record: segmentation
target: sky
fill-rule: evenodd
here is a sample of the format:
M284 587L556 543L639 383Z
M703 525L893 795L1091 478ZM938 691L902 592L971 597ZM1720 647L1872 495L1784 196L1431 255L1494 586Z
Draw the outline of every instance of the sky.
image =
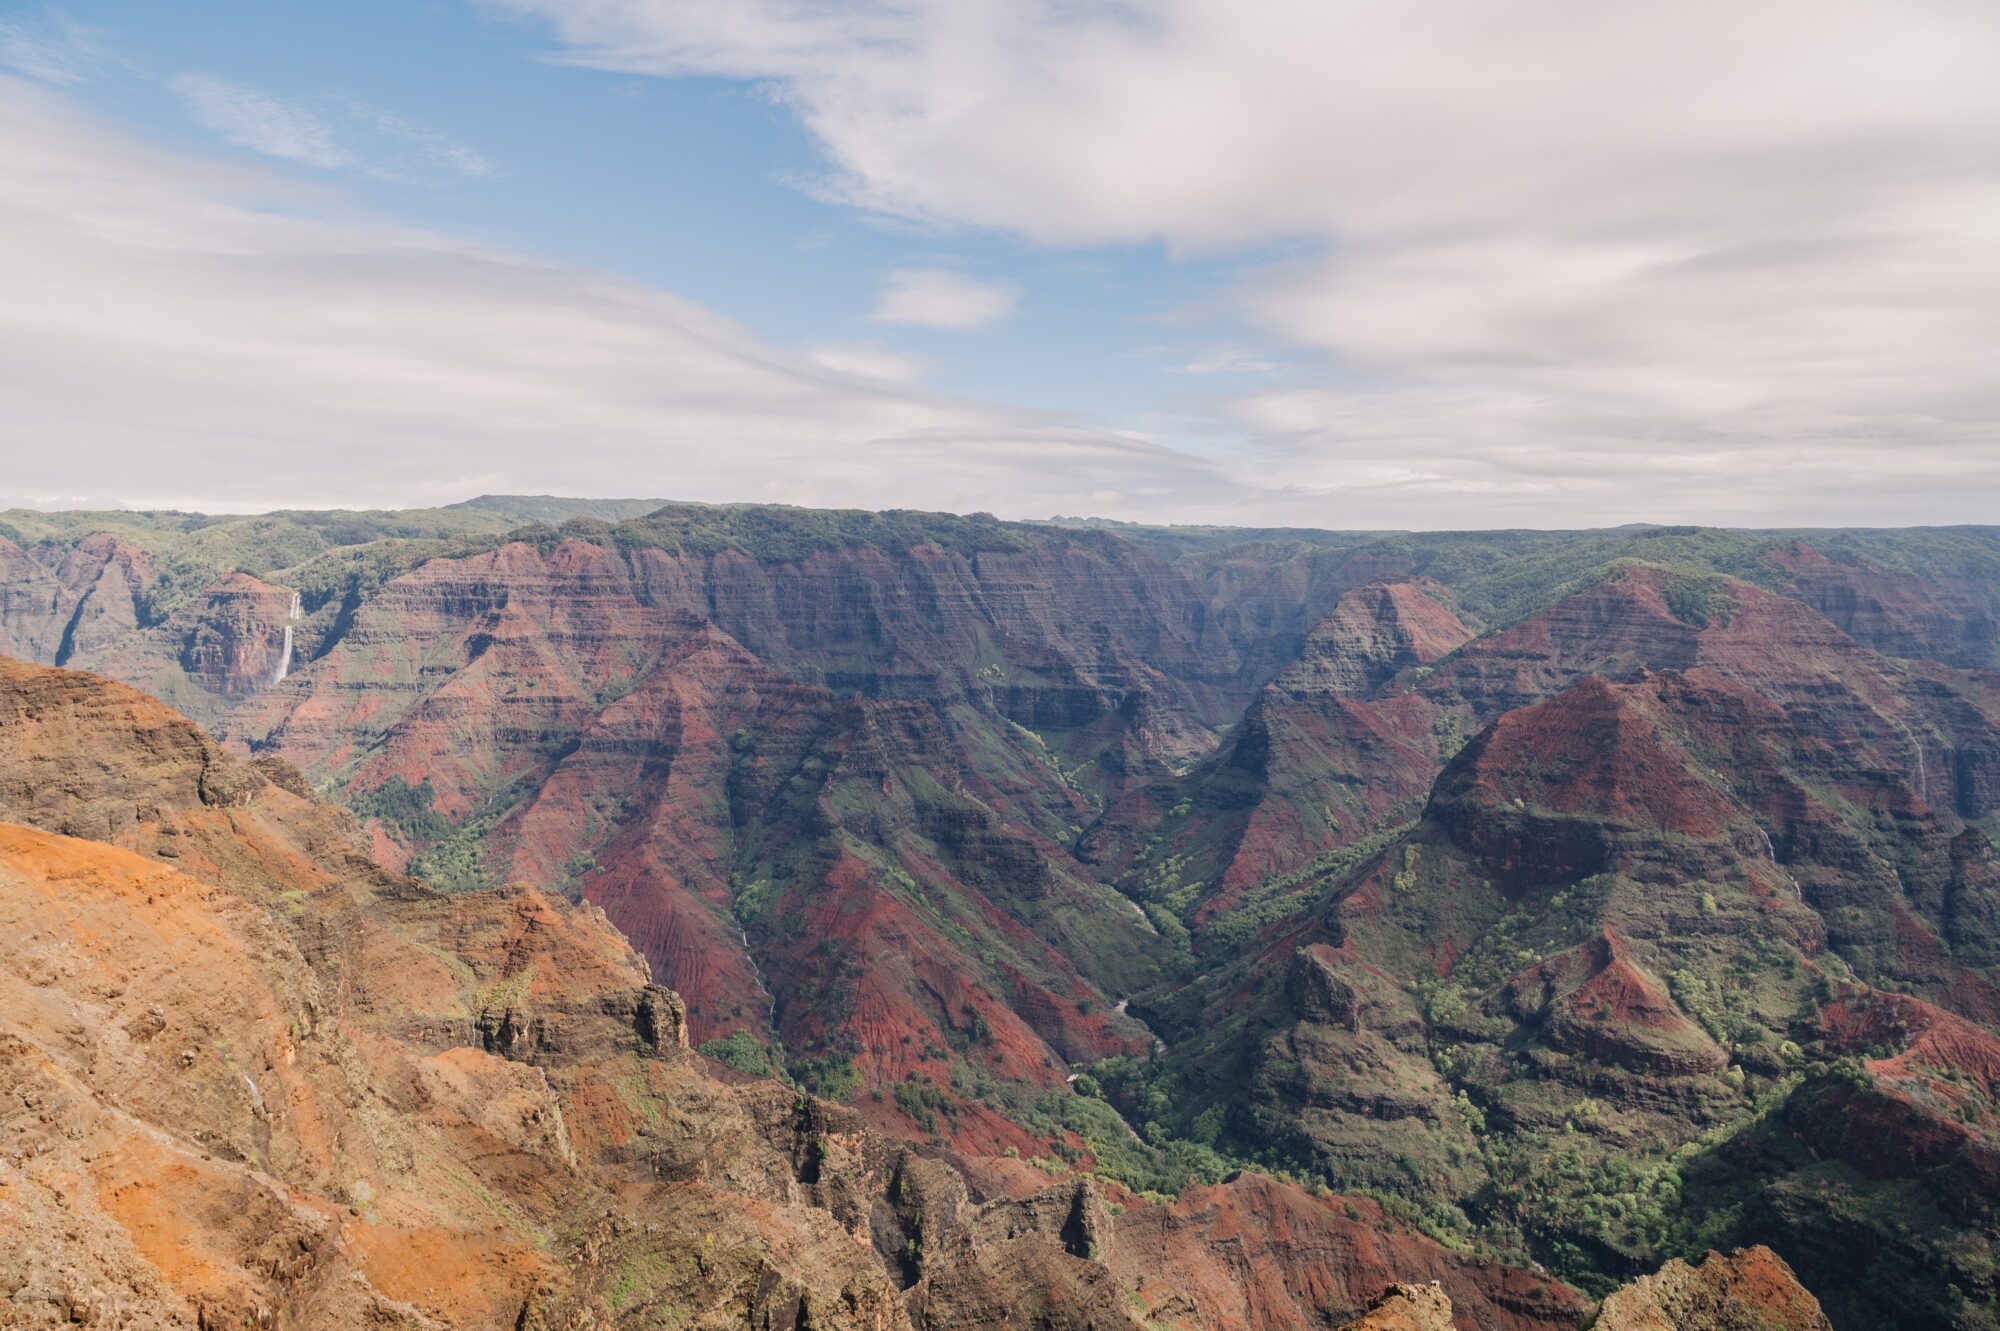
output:
M0 4L0 506L406 507L507 491L1349 528L1560 527L1647 521L1766 526L1990 522L2000 511L2000 7L1989 0L1699 0L1640 6L1588 0L1153 0L295 0L113 0Z

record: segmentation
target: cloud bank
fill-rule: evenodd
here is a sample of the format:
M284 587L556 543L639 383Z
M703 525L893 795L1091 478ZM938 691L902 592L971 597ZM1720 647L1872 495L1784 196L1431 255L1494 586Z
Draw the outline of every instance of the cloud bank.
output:
M1592 525L1644 520L1761 524L1991 520L2000 509L2000 389L1987 366L2000 329L2000 9L1986 0L1688 0L1669 7L1549 0L1384 5L1353 0L842 0L485 0L546 25L560 58L633 74L758 80L815 135L826 165L815 194L939 232L999 232L1043 251L1138 244L1221 261L1234 276L1221 303L1176 321L1206 348L1163 365L1158 409L1112 424L927 392L922 359L868 341L774 349L713 312L620 278L400 227L250 169L165 152L79 115L62 94L15 82L0 93L0 431L21 442L11 487L28 494L94 493L112 475L137 499L243 503L418 503L500 487L1340 526ZM365 107L303 106L192 74L175 86L215 132L265 155L321 169L491 172L477 151ZM895 273L874 312L883 325L964 330L1035 318L1011 287L942 268ZM104 57L94 37L49 13L0 23L0 56L68 87Z
M1606 5L1587 0L1381 4L1358 0L1168 0L1139 7L1105 0L495 0L549 24L566 58L628 72L765 80L819 140L828 165L819 193L920 224L1002 230L1048 247L1157 243L1178 254L1294 253L1285 262L1246 262L1233 308L1276 343L1310 353L1317 370L1266 390L1199 405L1203 430L1246 440L1238 473L1318 495L1353 522L1351 499L1391 521L1618 521L1640 516L1736 521L1962 520L1990 516L2000 493L2000 390L1986 365L2000 329L2000 11L1984 0L1690 0L1674 5Z
M81 115L58 94L0 77L0 344L0 435L6 438L10 497L34 501L86 493L136 504L218 507L405 505L452 501L481 491L525 491L1045 512L1180 510L1190 495L1233 490L1212 466L1134 435L1075 420L928 393L909 384L907 364L863 349L812 357L768 347L714 312L642 285L348 213L335 194L307 189L256 169L169 152ZM281 120L267 148L313 154L318 140Z

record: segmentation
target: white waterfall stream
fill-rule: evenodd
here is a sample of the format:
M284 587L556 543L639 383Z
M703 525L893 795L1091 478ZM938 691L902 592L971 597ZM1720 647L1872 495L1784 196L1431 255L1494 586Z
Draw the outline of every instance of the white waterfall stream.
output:
M1898 717L1892 718L1900 729L1914 757L1914 773L1916 793L1928 803L1930 799L1927 764L1923 745L1905 721Z
M747 930L739 925L739 937L745 957L749 964L752 979L760 993L764 997L767 1007L766 1020L768 1029L775 1035L777 1028L775 1006L775 996L767 987L747 936Z
M294 627L288 623L283 631L283 641L280 660L277 667L273 684L281 682L288 676L294 648ZM287 617L294 622L303 618L301 595L295 592L291 596Z

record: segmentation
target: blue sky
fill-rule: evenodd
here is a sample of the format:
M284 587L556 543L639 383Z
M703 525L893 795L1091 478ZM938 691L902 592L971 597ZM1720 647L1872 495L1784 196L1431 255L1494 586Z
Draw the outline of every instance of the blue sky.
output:
M261 156L304 178L328 182L382 214L563 261L611 270L704 303L775 343L801 348L855 343L924 358L930 384L993 400L1124 418L1164 409L1187 388L1178 370L1242 332L1215 312L1234 256L1171 260L1158 242L1048 250L986 228L924 226L817 199L810 184L826 171L819 148L765 81L708 77L650 78L567 63L543 23L470 4L367 1L338 4L128 0L26 10L28 23L46 30L81 24L107 57L74 91L79 101L185 149ZM203 125L173 82L192 74L254 89L314 114L353 149L355 162L327 167L267 157ZM949 269L1019 290L1013 314L991 326L959 331L887 326L870 318L892 273L909 267ZM487 169L471 176L368 124L368 112L386 112L471 150Z
M254 507L433 503L498 489L1355 527L1566 526L1657 520L1756 525L1984 521L2000 496L2000 405L1985 354L2000 332L2000 8L1973 0L1690 0L1669 8L1561 0L1392 6L1352 0L590 0L440 0L437 4L81 0L0 7L0 429L16 446L0 502Z

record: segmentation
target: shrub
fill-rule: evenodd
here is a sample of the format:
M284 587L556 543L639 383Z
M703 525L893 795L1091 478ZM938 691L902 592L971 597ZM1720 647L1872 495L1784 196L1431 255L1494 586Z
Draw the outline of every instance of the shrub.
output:
M766 1077L778 1075L779 1066L770 1048L747 1032L739 1030L727 1036L709 1040L697 1047L698 1052L748 1075Z

